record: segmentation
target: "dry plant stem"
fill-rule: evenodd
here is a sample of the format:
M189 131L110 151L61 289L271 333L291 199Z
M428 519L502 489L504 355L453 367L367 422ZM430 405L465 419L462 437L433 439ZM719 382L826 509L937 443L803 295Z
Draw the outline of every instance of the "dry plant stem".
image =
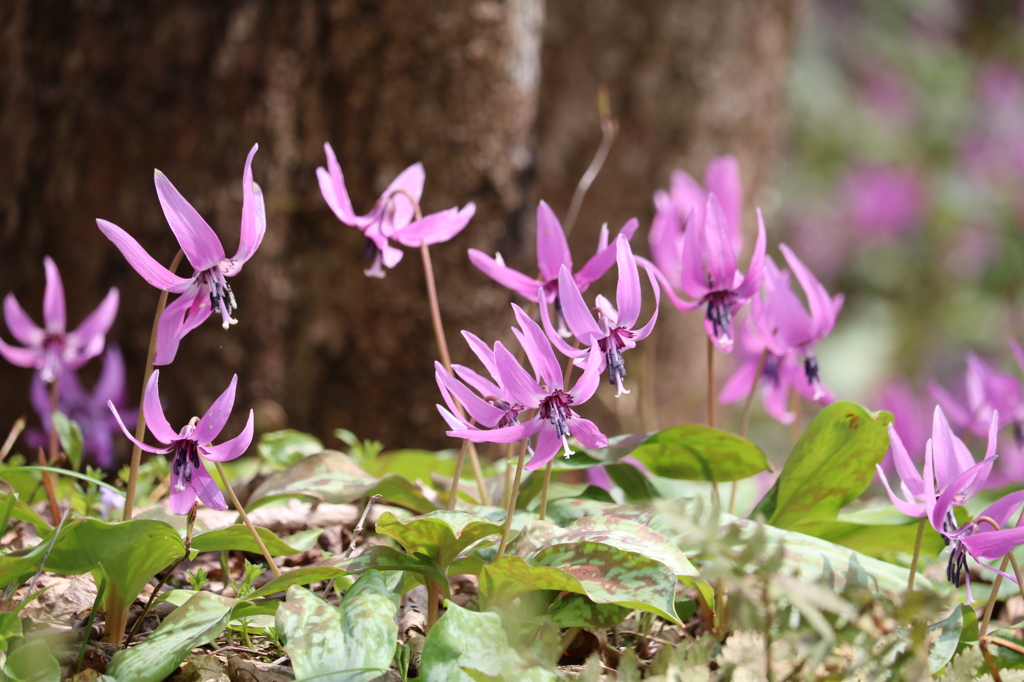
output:
M158 324L166 306L169 291L161 291L152 328L143 380L142 397L140 397L139 406L144 402L145 389L154 368L153 363L156 351ZM130 469L122 518L126 522L132 518L138 477L138 473L141 462L141 448L133 446L130 463ZM140 443L145 437L146 424L143 412L140 408L138 415L135 437ZM169 271L174 274L184 255L183 251L179 250L169 266Z
M791 443L794 447L801 437L800 410L801 404L799 395L794 388L790 390L790 410L795 416L794 420L791 425Z
M606 160L616 136L618 128L617 121L611 117L609 92L605 86L600 87L598 93L598 105L602 134L602 140L590 164L577 185L564 225L564 231L567 237L571 232L587 192L603 166Z
M257 544L261 552L275 576L280 577L281 573L245 511L243 506L239 502L232 488L221 463L219 462L214 462L219 475L225 486L235 508L238 512Z
M439 305L431 259L428 244L422 243L420 248L423 264L432 322L442 364L448 373L452 375L451 361L443 326ZM471 465L477 485L479 494L479 500L482 505L489 505L490 502L475 446L469 442L468 452ZM414 202L417 219L422 218L418 203ZM453 490L457 490L459 481L456 477L452 485ZM459 409L460 416L464 417L461 406L456 400L456 405Z
M994 682L1002 682L1002 678L1000 676L997 668L987 647L987 641L979 641L979 648L981 649L986 665L991 673Z
M927 517L924 517L920 520L916 537L913 556L909 571L909 575L907 588L907 592L910 593L913 591L923 536Z
M52 516L55 521L60 518L59 506L57 502L54 484L47 471L42 471L42 482L48 498ZM37 451L39 464L43 467L47 466L46 457L41 447Z
M751 388L744 405L739 435L744 439L747 435L752 408L758 386L769 351L765 349L760 356Z
M1024 646L1021 646L1019 643L996 636L989 636L984 638L986 643L996 644L1002 647L1009 649L1018 653L1024 655Z
M454 510L458 497L458 492L457 487L459 483L467 451L470 444L470 440L464 439L458 457L455 470L453 475L452 486L449 491L449 498L446 506L447 510Z
M357 524L352 531L352 535L349 546L344 555L345 559L351 557L355 547L355 541L364 529L365 522L373 505L382 498L382 494L375 494L369 498L359 519Z
M732 514L734 511L736 497L738 485L738 481L733 481L732 483L728 508L728 513Z
M707 394L708 406L708 423L711 428L717 428L716 399L716 394L714 364L715 347L710 337L707 337L707 344L708 388ZM717 481L712 481L712 502L716 509L721 509L721 501Z
M0 463L2 463L10 452L14 444L26 425L25 417L21 417L16 420L0 450Z
M1003 577L1000 573L997 573L993 583L992 591L984 612L983 617L979 631L979 638L984 637L987 631L997 598ZM1010 560L1011 555L1009 552L1003 559L999 568L1000 572L1005 572ZM1024 507L1022 507L1017 519L1015 527L1019 527L1024 519ZM1018 585L1020 579L1018 573ZM1024 590L1024 586L1020 589Z
M49 432L49 463L44 455L42 449L38 449L38 459L41 466L51 466L56 463L58 456L58 435L53 420L53 414L57 411L59 394L58 378L55 378L53 382L49 384L51 422ZM60 513L55 490L55 482L48 472L42 471L42 479L48 498L52 516L55 522L58 520Z
M518 495L522 472L524 466L527 447L529 439L527 438L521 441L516 472L507 508L507 514L503 530L499 547L495 559L496 562L503 557L507 545Z
M560 640L559 647L559 657L563 656L569 647L581 631L581 627L572 627L567 630Z
M546 518L546 510L548 499L549 487L552 474L554 458L545 466L545 472L541 495L541 500L539 510L539 520L544 521Z

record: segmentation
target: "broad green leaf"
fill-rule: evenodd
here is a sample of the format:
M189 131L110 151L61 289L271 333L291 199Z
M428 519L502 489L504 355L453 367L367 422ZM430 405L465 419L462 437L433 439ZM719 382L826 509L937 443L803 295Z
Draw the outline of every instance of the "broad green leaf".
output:
M596 603L584 595L574 594L558 594L544 615L555 627L562 628L580 627L603 628L610 628L618 625L630 614L630 609L625 607L613 604L600 604Z
M379 573L368 573L360 578L346 593L340 607L334 607L305 588L294 586L288 589L287 601L277 609L276 628L298 679L321 677L336 682L367 682L378 677L387 671L394 656L397 640L397 627L394 618L398 608L398 596L388 590L385 577Z
M487 605L508 606L514 599L527 592L538 590L554 590L585 594L585 588L575 576L557 567L546 567L531 566L520 556L506 556L499 560L483 566L479 578L479 591Z
M246 526L236 524L225 528L196 534L192 540L192 549L199 552L231 550L238 550L259 553L260 549ZM323 532L319 529L301 531L286 538L280 538L270 530L263 528L256 528L257 532L272 556L288 556L301 553L312 547Z
M11 640L22 636L22 624L19 614L15 612L8 611L4 612L0 612L0 652L5 652L8 648Z
M855 403L842 401L828 406L818 414L798 441L775 484L753 513L763 513L769 524L778 528L791 528L814 521L836 519L841 509L864 492L876 472L875 465L881 462L889 445L887 426L893 419L889 412L873 414Z
M965 605L955 607L947 618L929 626L928 631L938 631L938 638L929 652L928 657L929 673L934 675L950 661L956 652L964 629L965 619L965 611L969 610L971 615L974 616L974 611Z
M344 575L362 573L368 571L404 571L413 572L437 583L447 597L449 593L447 577L444 571L431 559L423 555L407 555L391 547L379 545L369 548L358 556L351 558L336 557L325 560L313 565L296 569L270 581L249 595L247 599L251 600L287 590L291 585L299 585L337 578Z
M214 641L224 629L229 619L234 601L209 592L199 592L165 618L158 628L142 642L130 648L118 652L113 656L107 674L116 679L135 682L159 682L175 671L192 649Z
M457 460L448 452L435 453L430 451L413 449L404 449L382 453L363 463L364 469L373 476L382 477L388 474L398 474L411 481L419 479L425 482L430 480L435 473L448 477L453 476Z
M547 682L557 679L554 671L533 665L510 645L498 614L473 612L446 601L446 612L438 621L427 636L423 647L419 678L424 682L472 682L482 680L500 680L532 682Z
M625 501L630 503L647 502L660 496L657 489L643 472L633 465L624 462L605 465L606 470L612 480L623 492L625 496Z
M47 646L45 642L38 640L20 647L10 653L3 665L3 673L6 677L5 682L60 682L61 678L60 665Z
M829 541L877 558L896 553L911 553L916 539L919 520L905 517L905 523L898 525L868 525L831 520L817 521L804 524L795 524L789 529ZM921 549L921 556L935 556L946 546L942 537L930 525L926 524Z
M59 441L63 450L75 471L80 470L83 454L83 437L80 427L77 422L71 420L65 415L58 411L53 414L53 425L57 432Z
M303 458L320 453L324 451L323 443L314 436L291 429L286 429L263 434L260 438L258 445L258 454L262 459L278 469L285 469Z
M622 505L613 504L587 499L564 499L550 502L548 506L548 518L558 526L568 526L577 520L589 516L612 516L629 520L645 525L650 525L654 517L654 511L650 506Z
M18 499L12 494L0 494L0 505L7 504L8 496L15 499L11 512L10 517L27 523L33 526L36 532L40 537L44 537L52 530L52 526L46 521L33 509L29 505Z
M376 524L376 532L393 538L410 554L420 553L429 556L445 569L467 548L485 538L502 534L502 525L462 511L437 510L418 517L400 519L390 512L382 513Z
M425 485L415 482L396 474L388 474L367 491L366 496L380 494L385 502L408 509L418 514L425 514L437 510L437 504L429 500L425 493L427 489Z
M675 479L722 482L746 478L771 468L763 451L751 442L732 433L697 424L685 424L666 429L649 435L636 449L629 453L648 468L655 475Z

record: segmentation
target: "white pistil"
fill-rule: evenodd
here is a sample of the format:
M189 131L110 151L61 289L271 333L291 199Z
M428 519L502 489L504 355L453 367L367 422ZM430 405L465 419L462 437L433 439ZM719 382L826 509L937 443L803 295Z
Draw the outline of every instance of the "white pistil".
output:
M631 392L624 388L621 375L617 370L615 376L616 376L617 392L615 396L617 398L624 394L628 394Z
M563 434L562 439L564 450L564 458L568 459L575 453L570 447L567 440L567 434Z

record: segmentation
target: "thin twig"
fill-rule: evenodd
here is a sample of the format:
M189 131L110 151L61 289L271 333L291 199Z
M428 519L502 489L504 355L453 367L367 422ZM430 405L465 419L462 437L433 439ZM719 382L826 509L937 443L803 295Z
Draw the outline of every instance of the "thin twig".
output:
M153 362L156 351L157 335L159 322L167 303L168 291L164 290L160 294L151 333L146 365L144 372L142 394L139 404L144 402L145 390L154 368ZM138 474L141 463L141 447L133 445L130 463L129 478L127 485L125 505L123 509L122 520L129 521L133 515ZM139 410L137 418L136 440L141 442L145 436L146 424L143 411ZM173 275L184 256L183 250L179 250L173 259L168 269Z
M985 662L991 673L994 682L1002 682L1002 679L994 662L990 652L988 650L986 640L979 640L979 647L982 651Z
M606 160L618 132L618 122L611 116L609 91L605 85L598 88L597 104L602 134L602 140L591 162L579 182L573 196L564 224L564 231L567 237L571 233L585 197L590 187L598 175Z
M452 486L449 491L449 496L446 507L450 511L455 509L458 496L458 492L457 487L459 483L467 452L471 441L464 439L461 446L453 475Z
M344 558L350 558L354 550L356 540L363 530L365 522L373 505L382 498L382 494L375 494L368 499L363 511L357 524L353 529L350 543L345 553Z
M27 602L38 579L44 571L46 563L54 546L59 536L61 530L70 512L70 506L62 515L58 515L60 519L58 524L53 532L53 536L45 553L39 567L28 586L26 592L19 605L19 607Z
M218 472L224 484L235 507L257 544L267 563L268 561L269 567L276 577L280 577L281 573L244 509L244 508L239 502L232 488L221 463L219 462L214 462Z
M559 658L564 655L567 650L581 631L581 627L570 627L561 638L559 644Z
M20 416L15 422L11 429L7 438L0 449L0 463L2 463L10 452L14 444L26 425L26 419Z

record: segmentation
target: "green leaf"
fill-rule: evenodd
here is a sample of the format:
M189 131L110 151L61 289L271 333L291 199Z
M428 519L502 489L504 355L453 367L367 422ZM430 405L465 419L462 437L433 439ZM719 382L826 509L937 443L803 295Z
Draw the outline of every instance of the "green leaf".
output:
M699 481L727 482L746 478L771 468L763 451L751 442L732 433L697 424L685 424L666 429L649 435L630 455L642 463L655 475L668 478Z
M581 498L577 499L565 499L549 502L547 517L558 526L567 526L579 519L589 516L612 516L629 520L645 525L650 525L654 518L654 510L649 506L627 505L617 505L589 499Z
M270 581L249 595L247 599L252 600L286 590L291 586L333 579L347 574L358 574L368 571L405 571L414 573L437 583L446 596L449 596L447 576L433 560L423 555L411 556L389 546L377 545L369 548L357 557L350 558L336 557L322 561L317 564L296 569Z
M209 592L199 592L165 618L158 628L142 642L128 649L119 651L113 656L107 674L119 680L131 680L135 682L159 682L175 671L193 649L215 640L225 628L235 601Z
M574 575L557 567L544 567L532 566L519 556L506 556L499 560L483 566L479 579L479 591L488 606L493 605L505 607L522 594L537 590L554 590L585 594L587 590Z
M77 422L71 420L65 415L58 411L53 414L53 425L56 430L62 448L72 466L73 470L78 471L81 467L83 452L83 435Z
M5 611L7 612L0 612L0 652L5 652L8 648L11 640L22 636L22 623L17 612Z
M36 532L40 537L44 537L52 530L52 526L46 521L31 507L27 504L16 498L15 494L0 494L0 504L8 504L10 499L14 500L12 509L9 517L28 523L33 526Z
M503 529L501 524L461 511L438 510L418 517L400 519L390 512L383 512L376 524L376 532L393 538L410 554L420 553L432 557L444 570L468 547L488 537L501 535Z
M422 682L472 682L480 680L511 680L530 682L545 682L557 679L554 671L530 664L528 660L510 645L498 614L473 612L446 601L447 610L430 631L423 646L420 670Z
M286 602L279 607L276 618L276 628L298 679L314 679L321 676L334 682L367 682L378 677L387 671L394 656L397 640L397 627L394 618L398 608L398 597L387 589L385 576L379 573L370 573L361 577L346 593L340 608L336 608L306 589L296 586L289 588Z
M258 454L266 462L279 469L284 469L304 458L324 451L323 443L314 436L291 429L287 429L263 434L260 438L258 445Z
M562 628L580 627L609 628L619 625L630 614L630 609L616 604L598 604L581 594L558 594L547 610L545 615L555 627Z
M911 553L916 539L919 519L904 517L904 523L897 525L869 525L839 521L816 521L808 523L795 524L790 529L829 541L877 558L896 553ZM930 524L926 524L921 549L921 556L935 556L946 546L941 535L934 530Z
M434 473L449 477L453 476L457 460L447 452L437 453L425 450L409 449L384 452L363 463L364 469L373 476L382 477L388 474L398 474L411 481L420 480L425 482L430 481Z
M233 550L239 550L260 553L260 549L246 526L237 524L220 529L196 534L192 540L192 549L199 552ZM313 546L322 533L321 528L302 531L283 539L266 528L256 528L257 532L272 556L288 556L304 552Z
M764 514L770 525L780 528L792 528L815 521L836 519L841 509L864 492L876 472L875 465L881 462L889 445L887 426L892 420L892 414L885 412L873 414L853 402L838 402L823 408L798 441L771 491L755 509L754 514Z
M938 631L938 638L928 654L929 673L934 675L950 661L956 652L961 639L965 621L965 609L969 609L965 604L955 607L947 618L929 626L928 631ZM974 615L973 609L969 610Z
M645 474L630 463L614 463L606 465L605 469L614 483L622 490L625 496L625 501L632 503L644 502L661 497L658 491Z
M3 667L3 673L9 682L60 682L61 678L60 665L43 640L38 640L20 647L10 653Z

